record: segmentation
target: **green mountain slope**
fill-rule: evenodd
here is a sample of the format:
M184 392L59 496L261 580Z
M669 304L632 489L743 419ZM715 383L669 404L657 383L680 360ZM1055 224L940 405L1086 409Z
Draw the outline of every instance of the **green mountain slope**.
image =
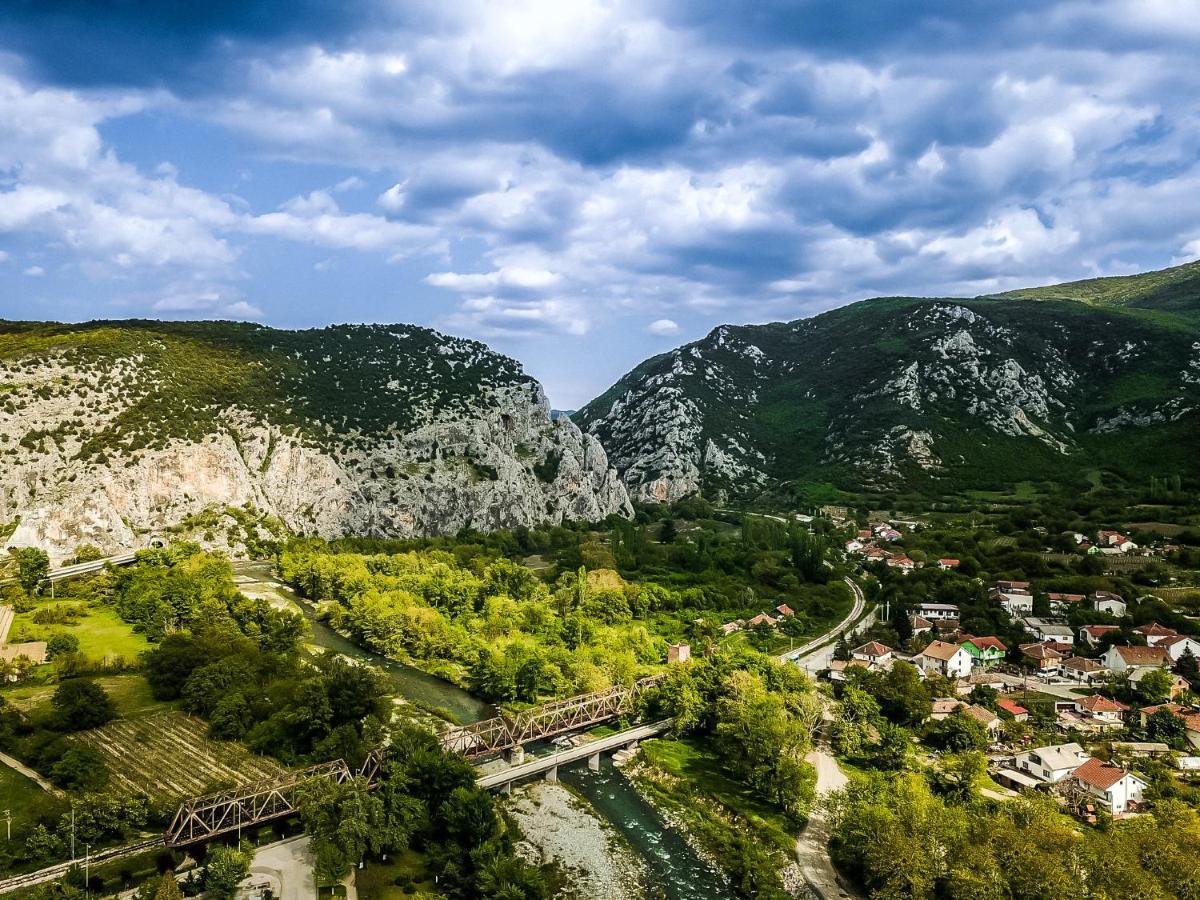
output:
M795 493L824 484L852 492L908 490L940 495L970 489L1006 489L1027 480L1073 481L1085 470L1104 470L1127 480L1176 475L1191 480L1200 474L1200 270L1195 264L1109 284L1081 283L973 299L883 298L856 303L806 320L753 326L721 326L704 339L646 361L576 415L581 427L599 437L635 497L668 500L696 490L744 498L783 488Z

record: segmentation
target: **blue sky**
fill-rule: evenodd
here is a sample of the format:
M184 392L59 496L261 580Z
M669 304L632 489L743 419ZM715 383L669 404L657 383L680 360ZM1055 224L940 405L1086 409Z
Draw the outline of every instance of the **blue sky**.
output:
M1200 256L1200 0L794 2L526 0L452 3L214 0L204 4L102 0L23 1L0 8L0 315L11 318L237 318L296 328L346 321L414 322L477 338L521 359L561 408L581 405L645 357L700 336L717 323L790 319L880 294L975 295L1024 285L1163 267Z

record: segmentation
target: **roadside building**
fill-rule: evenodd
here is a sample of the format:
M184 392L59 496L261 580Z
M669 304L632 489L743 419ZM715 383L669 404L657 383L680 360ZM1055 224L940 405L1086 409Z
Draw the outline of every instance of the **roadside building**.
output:
M865 662L872 667L889 667L893 659L894 649L875 641L870 641L851 651L852 658Z
M1110 672L1100 661L1083 657L1072 656L1062 660L1058 671L1061 676L1083 684L1097 683L1106 680Z
M1008 648L1004 643L994 636L967 636L962 639L960 645L972 658L974 668L987 668L995 665L1003 661Z

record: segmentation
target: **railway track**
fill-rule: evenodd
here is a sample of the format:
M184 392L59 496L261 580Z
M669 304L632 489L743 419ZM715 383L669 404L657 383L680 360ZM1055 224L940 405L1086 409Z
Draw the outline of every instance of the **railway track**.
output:
M58 879L65 875L74 865L98 865L121 859L158 848L165 848L165 840L162 836L128 845L100 851L83 859L58 864L33 872L13 877L0 881L0 896L19 889Z

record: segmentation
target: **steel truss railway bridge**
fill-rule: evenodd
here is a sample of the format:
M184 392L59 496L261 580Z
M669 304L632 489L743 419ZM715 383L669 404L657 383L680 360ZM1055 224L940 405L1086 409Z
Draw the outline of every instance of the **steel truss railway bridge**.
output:
M354 777L364 778L371 787L375 784L384 759L384 750L373 751L359 770L353 770L341 759L185 801L179 808L164 838L168 847L184 846L295 814L298 788L315 778L344 783ZM524 745L575 731L635 712L639 696L662 680L661 675L639 680L629 687L616 687L545 704L510 716L501 716L444 732L440 737L443 748L475 761L505 751L513 751L516 763L522 761Z

